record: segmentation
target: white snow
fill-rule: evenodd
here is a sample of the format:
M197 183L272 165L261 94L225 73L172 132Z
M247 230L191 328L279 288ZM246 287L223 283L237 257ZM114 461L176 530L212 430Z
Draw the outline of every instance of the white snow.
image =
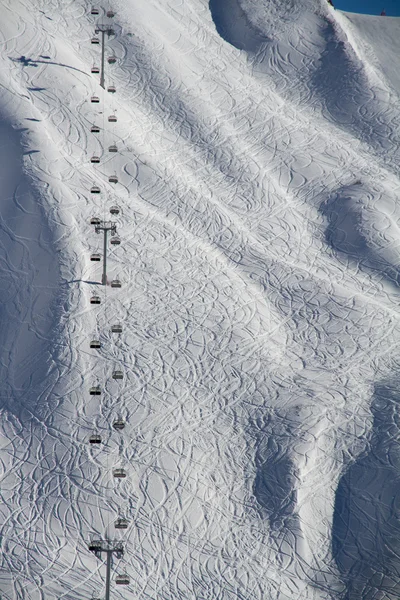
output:
M119 0L101 6L100 18L91 15L87 0L3 0L0 30L0 200L1 464L1 548L0 595L3 600L104 598L105 566L86 547L91 538L123 539L126 554L113 564L112 598L227 600L370 600L397 600L400 590L399 458L400 226L399 180L400 142L399 20L340 13L321 0ZM91 252L104 252L89 218L109 219L112 204L121 207L116 220L121 246L109 247L108 280L120 279L121 289L100 285L102 264L89 261ZM117 63L106 66L106 85L116 85L115 95L103 90L91 67L100 63L100 47L90 43L97 21L113 24L116 34L107 41L106 56L116 55ZM114 585L117 572L130 575L128 587ZM118 515L130 520L127 531L113 528ZM102 436L101 447L91 447L87 441L94 431ZM121 433L111 426L117 416L127 421ZM113 479L112 470L126 468L127 479ZM102 396L89 396L89 387L99 385ZM103 15L111 6L117 12L112 22ZM100 306L89 304L93 293L102 297ZM91 339L101 340L101 350L90 349ZM123 324L122 335L110 331L115 323ZM123 370L123 380L112 379L114 370ZM102 129L98 135L89 131L95 122ZM101 187L101 195L89 193L92 185ZM118 184L107 181L115 173Z

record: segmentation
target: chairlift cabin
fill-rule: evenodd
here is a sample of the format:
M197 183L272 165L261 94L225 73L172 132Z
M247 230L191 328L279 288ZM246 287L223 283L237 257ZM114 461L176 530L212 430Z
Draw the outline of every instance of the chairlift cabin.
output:
M117 122L117 117L114 113L113 115L109 115L108 117L108 121L111 122Z
M120 245L121 241L117 236L111 237L110 244L114 246Z
M108 147L109 152L113 152L114 153L118 152L118 149L116 144L114 144L110 146L109 145L109 149Z
M101 390L100 386L94 386L89 389L89 394L92 395L101 395Z
M91 44L98 45L100 42L99 38L97 37L92 37L91 40Z
M122 380L123 378L123 371L119 370L115 370L112 374L112 378L118 380Z
M109 177L109 181L110 183L114 183L114 184L118 183L118 177L116 175L112 175L110 176Z
M92 444L101 444L102 440L101 441L101 436L98 434L92 434L89 438L89 443Z
M90 304L97 305L99 305L101 302L100 296L94 295L90 298Z
M93 253L92 255L91 253L90 260L93 262L100 262L101 260L101 255L97 253Z
M113 85L111 85L107 87L107 91L110 93L115 93L116 91L116 87Z
M113 18L115 16L115 12L113 10L109 10L106 12L106 16L109 18Z
M121 283L120 281L116 279L117 280L112 280L111 283L111 287L114 288L121 288Z
M98 15L99 13L99 9L96 7L92 6L91 10L91 14L94 15Z
M95 216L90 219L90 224L96 226L101 224L101 220L100 218Z
M98 340L91 340L90 343L90 348L93 349L97 349L101 348L101 342Z
M99 187L97 186L92 186L90 192L93 194L100 194L101 191Z
M100 157L96 156L92 156L91 159L91 163L100 163Z
M124 429L125 427L125 421L121 419L118 419L113 422L113 428L118 431L120 431Z
M108 60L107 58L109 64L113 64L116 63L117 59L115 56L110 56L109 58L108 56Z
M118 574L115 579L115 583L118 585L129 585L130 581L130 577L126 574Z
M91 540L93 541L89 542L88 547L89 551L96 553L100 553L102 550L102 541L100 540Z
M114 525L116 529L127 529L129 525L129 521L127 519L120 517L115 521Z
M100 101L99 97L94 95L91 98L91 103L99 103Z
M100 133L100 127L96 125L92 125L91 128L91 133Z
M99 67L95 66L92 66L91 71L92 74L99 74L100 72L100 71Z
M127 474L126 475L126 470L123 468L116 468L114 469L113 470L113 474L114 478L125 478Z
M114 333L122 333L122 325L120 324L116 324L111 326L111 332Z
M113 215L118 215L120 212L120 208L117 206L115 205L110 207L110 213Z

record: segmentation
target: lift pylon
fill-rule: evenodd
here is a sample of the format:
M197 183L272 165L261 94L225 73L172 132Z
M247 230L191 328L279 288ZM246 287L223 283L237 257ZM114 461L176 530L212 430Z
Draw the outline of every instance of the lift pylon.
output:
M110 230L112 236L116 235L116 223L111 221L102 221L101 219L99 223L94 223L95 227L95 233L100 234L103 230L104 236L104 243L103 262L103 266L102 285L106 285L107 281L106 271L107 261L107 235Z
M110 600L110 585L111 577L112 555L115 554L116 558L121 559L124 553L124 550L122 542L106 540L95 540L90 542L88 546L89 550L94 553L97 558L101 559L104 552L106 555L106 589L105 600Z
M98 24L95 29L95 34L101 33L102 46L101 61L100 85L104 90L105 86L104 69L105 47L105 37L106 33L109 37L115 33L113 29L108 25Z

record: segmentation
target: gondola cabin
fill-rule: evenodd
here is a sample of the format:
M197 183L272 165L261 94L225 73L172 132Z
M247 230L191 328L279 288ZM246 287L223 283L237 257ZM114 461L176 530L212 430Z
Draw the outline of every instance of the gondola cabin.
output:
M118 431L120 431L124 429L125 427L125 421L121 419L116 419L113 424L113 428Z
M100 386L94 386L89 389L89 394L92 395L97 395L95 396L101 395L101 390Z
M92 186L90 190L91 193L94 194L100 194L101 191L99 187L97 186Z
M115 16L115 12L113 10L109 10L106 12L106 16L109 18L113 18Z
M115 56L109 56L107 60L109 64L115 64L117 60Z
M114 184L118 183L118 177L116 175L112 175L110 176L109 177L109 182Z
M116 91L116 87L113 85L111 85L107 87L107 91L110 93L115 93Z
M118 152L118 148L117 148L116 144L112 144L114 145L109 146L108 151L112 153L114 153Z
M101 342L98 340L92 340L90 343L90 348L93 349L97 349L101 348Z
M101 300L99 296L95 295L90 298L90 304L95 305L99 305L101 302Z
M113 114L114 115L109 115L108 117L108 121L111 122L117 122L117 116Z
M113 379L120 380L124 379L123 378L123 372L119 370L115 370L112 375Z
M111 237L110 244L114 246L120 245L121 241L117 236Z
M94 96L91 97L91 103L99 103L100 101L99 97L94 95Z
M97 45L101 42L100 41L98 37L92 37L91 40L91 44L96 45Z
M98 15L99 13L99 9L97 7L93 7L92 5L91 11L91 15Z
M90 542L89 541L88 547L89 551L96 553L101 552L102 548L102 544L101 540L94 540Z
M90 219L90 224L96 226L101 224L101 219L99 217L95 216Z
M113 474L114 478L125 478L127 475L126 470L123 468L117 468L113 469Z
M115 579L115 583L118 585L129 585L130 581L130 579L128 575L124 574L118 574Z
M115 279L117 280L112 280L111 283L111 287L114 288L121 288L121 284L120 280Z
M100 163L100 157L96 156L92 156L91 159L91 163Z
M118 215L120 213L120 209L119 207L115 205L116 206L111 206L110 209L110 213L113 215Z
M100 262L101 260L101 255L97 253L93 253L92 255L91 253L90 260L93 262Z
M92 125L91 128L91 133L100 133L100 127L96 125Z
M115 521L114 525L116 529L118 529L123 530L128 528L129 524L128 520L124 518L119 518Z
M111 326L111 332L114 333L122 333L122 325L118 324L116 324Z
M99 67L95 66L92 66L91 71L92 74L99 74L100 72L100 71Z
M101 444L101 436L97 434L92 434L89 438L89 443L92 444L96 445Z

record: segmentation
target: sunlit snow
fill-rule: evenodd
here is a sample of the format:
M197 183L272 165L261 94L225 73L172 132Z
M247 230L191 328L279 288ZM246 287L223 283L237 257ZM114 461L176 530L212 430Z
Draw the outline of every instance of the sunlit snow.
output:
M105 597L105 563L87 550L92 539L123 540L125 557L113 560L112 597L158 600L397 600L400 592L400 347L400 75L400 19L343 14L321 0L119 0L99 6L100 16L91 15L92 4L85 0L3 0L0 23L0 162L1 504L1 547L0 596L2 600L73 600ZM108 286L101 286L102 263L89 260L92 253L103 255L103 238L90 223L92 217L115 222L121 245L108 245ZM101 48L90 42L97 22L112 25L116 35L106 38L105 91L91 67L100 66ZM116 574L128 574L129 586L116 586ZM118 517L129 520L128 530L114 529ZM126 469L126 479L113 478L114 468ZM112 428L115 418L127 422L123 431ZM94 432L102 437L100 445L88 444ZM122 324L122 334L110 331L114 324ZM93 295L100 295L100 306L89 302ZM104 14L111 7L117 14L110 20ZM108 210L115 204L121 209L115 217ZM97 385L102 395L88 394Z

